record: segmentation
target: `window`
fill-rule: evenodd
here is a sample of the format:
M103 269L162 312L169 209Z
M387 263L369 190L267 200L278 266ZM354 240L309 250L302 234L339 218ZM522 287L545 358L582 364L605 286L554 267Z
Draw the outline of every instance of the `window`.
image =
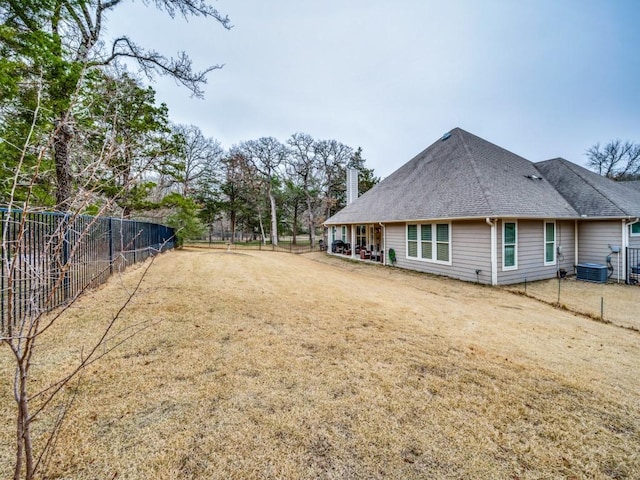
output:
M358 225L356 228L356 244L361 247L366 247L366 241L367 227L364 225Z
M638 222L631 225L631 235L640 235L640 222Z
M503 222L503 269L507 270L512 269L517 269L517 222Z
M436 236L437 244L437 261L448 262L449 260L449 224L437 224L437 238Z
M439 263L445 263L450 264L450 224L446 223L430 224L407 224L407 258L414 258Z
M418 256L418 250L417 235L418 225L407 225L407 256L417 258Z
M342 237L341 240L344 242L348 241L347 240L347 230L346 226L343 225L341 229L341 233Z
M556 263L556 243L555 222L544 222L544 244L545 254L544 265L552 265Z
M432 230L431 225L421 225L421 258L426 259L433 259L432 238Z

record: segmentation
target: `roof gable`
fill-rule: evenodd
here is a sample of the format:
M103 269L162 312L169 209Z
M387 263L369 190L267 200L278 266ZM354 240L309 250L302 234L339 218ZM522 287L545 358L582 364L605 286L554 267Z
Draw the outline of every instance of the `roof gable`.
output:
M560 193L582 216L595 217L615 217L640 216L640 192L622 184L602 176L585 168L561 158L557 158L537 163L535 164L538 169L555 187Z
M525 159L459 128L455 128L342 210L325 222L330 224L380 222L446 218L502 217L567 218L578 217L577 213L569 204L540 174L532 162Z

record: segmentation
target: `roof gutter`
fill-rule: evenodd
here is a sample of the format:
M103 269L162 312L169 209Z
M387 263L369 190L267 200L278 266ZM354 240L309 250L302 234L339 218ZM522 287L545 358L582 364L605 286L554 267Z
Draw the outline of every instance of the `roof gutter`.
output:
M484 219L491 228L491 285L495 286L498 282L497 277L497 219L493 219L488 217Z
M323 222L323 225L339 225L362 224L368 224L395 223L399 224L410 223L433 222L472 221L477 221L487 218L483 215L477 216L443 217L418 218L388 219L381 221L376 219L362 220L339 221ZM558 220L566 220L568 221L577 219L602 220L617 220L623 218L629 219L634 217L590 217L562 216L562 217L550 215L538 216L516 215L508 214L510 215L496 215L492 218L531 220L543 220L551 218Z

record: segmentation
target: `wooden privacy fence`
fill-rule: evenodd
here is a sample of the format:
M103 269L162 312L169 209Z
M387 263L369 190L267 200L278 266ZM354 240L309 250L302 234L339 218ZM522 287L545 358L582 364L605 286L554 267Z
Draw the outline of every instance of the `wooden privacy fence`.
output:
M55 212L26 212L0 209L2 232L0 251L0 336L9 335L23 322L35 318L42 313L64 304L86 289L104 283L112 273L122 270L132 263L143 261L150 256L174 247L175 230L163 225L115 218L74 215Z

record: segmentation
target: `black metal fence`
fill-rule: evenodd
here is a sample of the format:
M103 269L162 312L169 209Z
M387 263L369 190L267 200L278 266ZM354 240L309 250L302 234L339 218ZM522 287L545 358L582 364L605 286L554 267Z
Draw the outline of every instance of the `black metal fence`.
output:
M9 334L22 322L64 304L86 289L104 283L112 273L123 270L132 263L143 261L150 256L174 247L174 230L169 227L152 223L110 218L47 212L25 212L0 209L2 232L0 251L0 335Z
M627 279L627 283L637 285L640 283L640 248L627 248Z
M313 251L321 251L326 250L325 243L320 242L313 248L309 243L297 244L289 242L279 242L278 245L274 245L270 242L264 244L260 242L237 242L233 243L229 242L207 242L203 241L199 242L190 241L187 246L225 250L251 250L274 251L298 254L309 253Z

